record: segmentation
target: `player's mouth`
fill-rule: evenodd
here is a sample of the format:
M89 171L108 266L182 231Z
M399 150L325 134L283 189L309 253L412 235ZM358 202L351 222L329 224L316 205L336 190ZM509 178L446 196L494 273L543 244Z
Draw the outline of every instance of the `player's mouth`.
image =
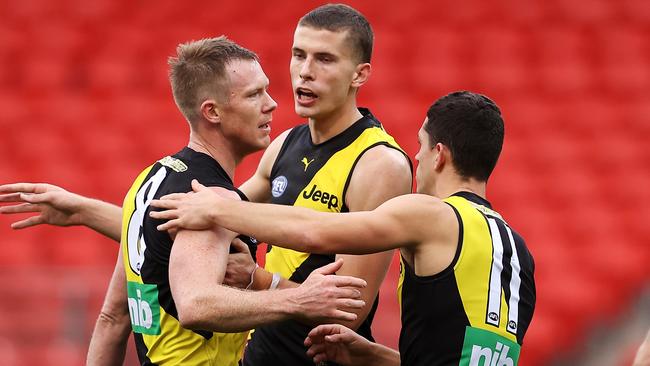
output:
M298 87L295 93L296 97L296 101L299 105L303 106L308 107L314 104L318 98L318 95L308 88Z
M269 121L263 124L258 126L258 129L261 129L270 132L271 128L271 120L269 120Z

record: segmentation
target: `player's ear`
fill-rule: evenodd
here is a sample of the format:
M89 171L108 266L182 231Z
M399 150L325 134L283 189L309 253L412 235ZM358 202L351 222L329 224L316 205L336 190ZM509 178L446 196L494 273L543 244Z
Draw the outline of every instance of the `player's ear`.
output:
M442 170L447 162L448 158L448 150L445 145L441 143L437 143L433 148L434 151L436 155L434 159L434 168L437 172L442 171Z
M221 118L219 109L217 104L214 99L208 99L203 101L200 107L201 114L203 118L211 123L217 124L221 122Z
M358 88L362 86L362 85L366 83L371 73L371 63L362 63L357 65L352 81L351 86Z

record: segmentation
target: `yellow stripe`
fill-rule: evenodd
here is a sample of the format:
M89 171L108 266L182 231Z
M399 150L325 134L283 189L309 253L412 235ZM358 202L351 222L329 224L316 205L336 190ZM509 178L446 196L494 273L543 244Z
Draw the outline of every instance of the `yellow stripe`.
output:
M516 343L516 336L506 331L507 307L503 290L501 292L501 299L500 322L498 328L486 323L486 317L490 276L492 261L492 241L488 225L483 215L473 206L471 202L461 197L453 196L444 200L456 208L460 215L463 227L462 249L454 270L458 288L465 311L472 327L483 329L496 333Z
M399 275L397 287L397 296L400 313L400 318L401 320L402 310L403 286L405 273L405 269L403 257L400 254L400 262Z
M219 333L214 333L212 338L208 340L190 330L181 327L176 319L165 312L161 306L161 336L142 334L143 340L149 350L148 356L152 363L174 365L180 364L185 365L193 365L236 366L242 356L248 332L227 334Z
M224 334L220 333L213 333L213 337L209 340L190 330L181 327L177 319L167 313L160 306L160 313L161 335L142 334L143 341L148 349L147 356L153 363L157 364L178 365L176 364L191 365L237 366L242 356L248 332ZM152 169L153 165L143 170L138 176L125 197L123 204L123 213L121 243L124 265L126 272L127 281L143 284L142 278L130 269L127 244L129 222L135 210L135 198L145 179Z
M367 148L378 143L384 142L391 146L403 151L391 136L386 133L381 127L371 127L366 129L350 144L332 155L327 162L313 177L296 199L294 206L305 207L324 212L340 212L345 200L343 196L346 182L357 159ZM272 272L276 272L285 278L290 278L297 268L308 258L310 254L274 246L271 251L267 254L265 268ZM309 194L314 186L319 190L328 194L328 204L322 198L316 201L311 198L305 198L302 194ZM296 169L303 170L303 164L296 158ZM336 208L331 204L332 196L336 197L338 204Z
M126 273L127 281L142 283L140 276L139 276L130 269L128 247L128 228L131 217L136 208L135 205L135 198L144 180L152 169L153 165L150 165L141 172L136 179L129 190L123 202L122 210L123 212L121 238L121 245L123 256L124 266Z

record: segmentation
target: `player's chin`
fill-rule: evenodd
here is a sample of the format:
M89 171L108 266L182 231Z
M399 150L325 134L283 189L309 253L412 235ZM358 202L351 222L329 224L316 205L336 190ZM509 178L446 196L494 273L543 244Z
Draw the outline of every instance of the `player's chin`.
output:
M315 116L316 114L316 110L312 107L308 107L301 105L300 104L296 102L294 108L295 106L295 112L299 117L304 118L311 118Z
M270 133L265 133L263 137L258 138L254 147L258 150L266 149L270 144L271 140Z
M239 151L245 155L252 154L261 150L266 149L269 145L271 140L269 135L265 136L259 136L254 139L250 139L244 143L239 144Z

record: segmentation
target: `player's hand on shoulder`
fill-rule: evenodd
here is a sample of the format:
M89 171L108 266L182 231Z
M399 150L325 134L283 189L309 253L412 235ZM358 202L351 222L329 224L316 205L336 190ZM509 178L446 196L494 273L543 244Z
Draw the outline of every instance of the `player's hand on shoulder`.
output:
M41 224L47 224L59 226L81 225L81 220L80 213L83 203L87 198L67 191L60 187L54 185L42 183L15 183L0 186L0 202L9 203L13 204L0 207L0 213L5 214L28 213L37 213L26 219L14 222L11 227L15 229L21 229Z
M240 199L237 193L233 191L218 187L207 187L201 184L197 181L193 179L192 184L193 192L185 193L175 193L164 196L157 200L152 200L150 206L164 210L158 211L151 211L150 216L154 218L168 221L158 226L158 230L182 229L195 230L205 230L213 228L216 224L213 218L213 211L222 199Z
M296 290L296 296L292 299L299 309L297 317L305 322L317 323L347 321L354 321L357 316L352 310L362 308L366 304L361 298L360 288L367 286L366 281L355 277L334 275L341 267L344 261L340 259L334 262L313 271L309 276Z

